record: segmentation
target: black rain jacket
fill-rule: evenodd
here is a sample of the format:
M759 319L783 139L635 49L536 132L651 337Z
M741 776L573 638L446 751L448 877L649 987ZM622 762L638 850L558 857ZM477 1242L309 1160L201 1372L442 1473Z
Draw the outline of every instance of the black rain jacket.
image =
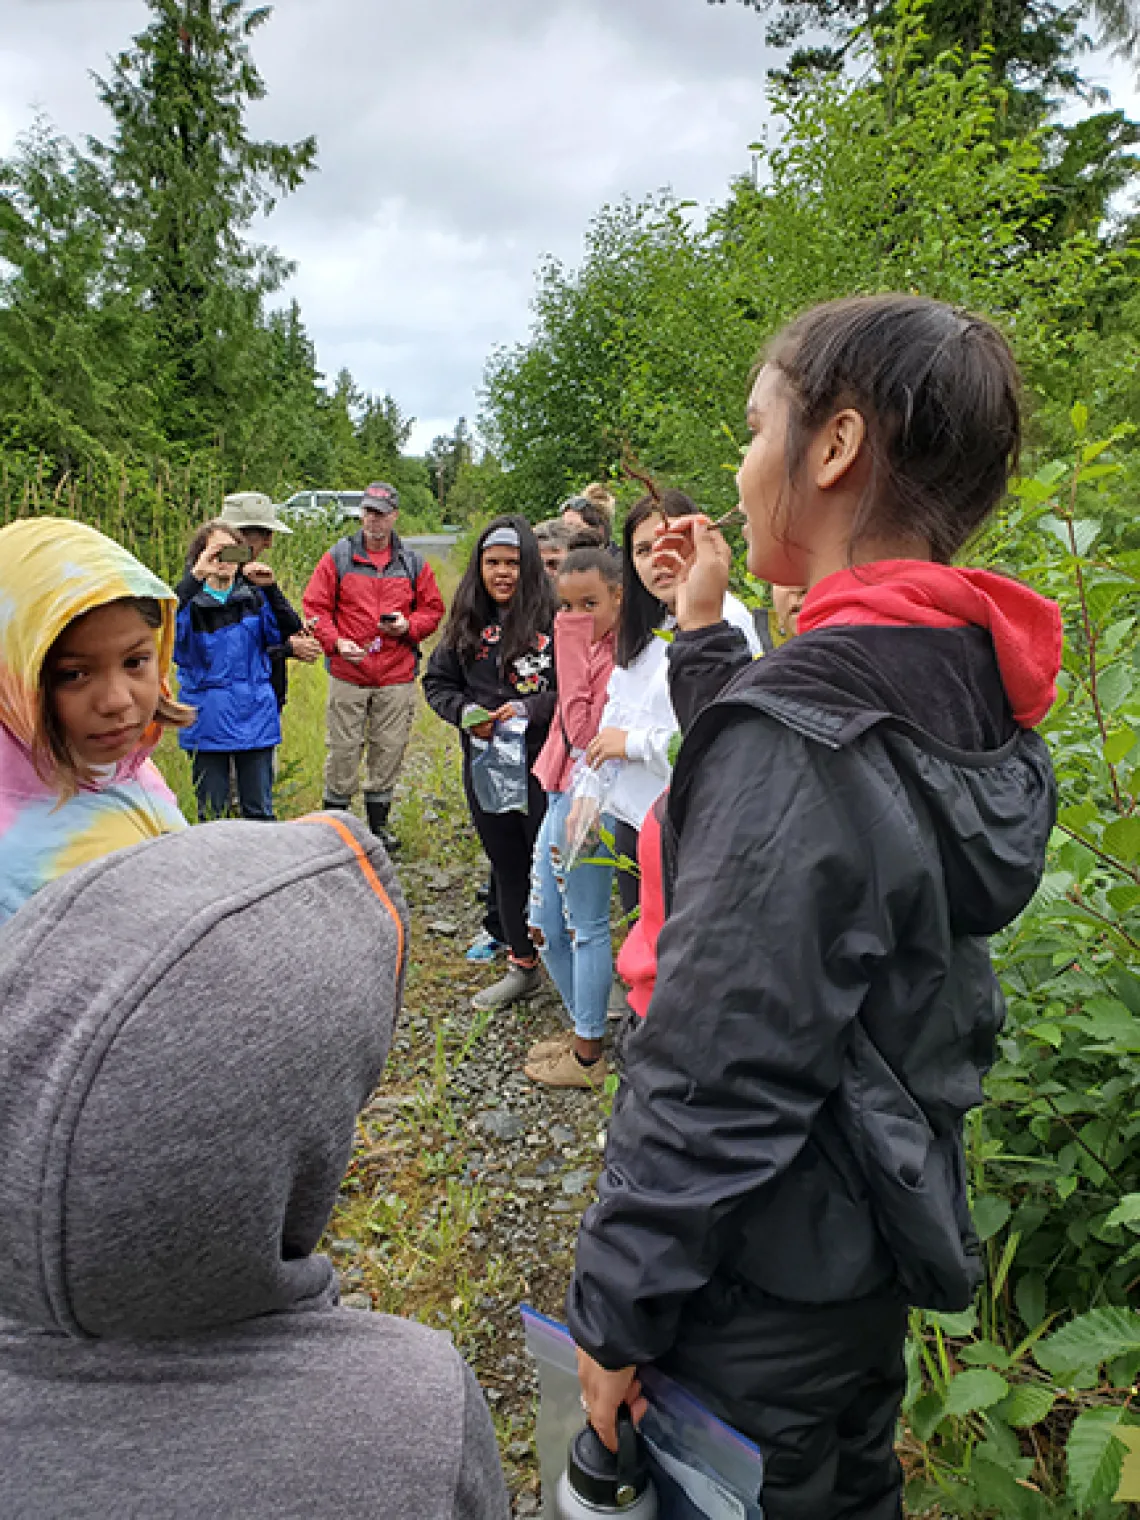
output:
M615 1100L598 1200L584 1216L567 1310L574 1339L608 1368L660 1360L707 1303L754 1289L795 1305L824 1305L897 1291L915 1305L958 1310L970 1301L981 1270L965 1189L962 1118L978 1102L1005 1010L985 941L1026 907L1039 881L1055 812L1055 786L1044 742L1014 725L988 634L980 629L845 627L812 632L751 663L739 632L724 625L679 635L670 650L672 700L685 736L673 779L663 840L667 918L659 940L657 986L645 1020L628 1036L625 1077Z

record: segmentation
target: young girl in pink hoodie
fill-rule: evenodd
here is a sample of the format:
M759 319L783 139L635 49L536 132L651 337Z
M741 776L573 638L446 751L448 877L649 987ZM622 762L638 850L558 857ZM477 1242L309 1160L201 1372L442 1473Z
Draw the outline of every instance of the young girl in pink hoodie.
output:
M615 630L621 603L621 563L603 549L573 549L562 565L557 582L561 609L555 621L555 663L558 679L558 710L533 772L548 796L547 812L535 847L530 908L531 932L546 967L573 1020L573 1031L539 1043L531 1050L524 1070L531 1079L548 1086L594 1088L602 1083L606 1074L603 1046L612 973L609 913L613 867L602 844L592 851L592 860L565 870L566 833L571 807L569 792L573 770L598 729L614 657Z

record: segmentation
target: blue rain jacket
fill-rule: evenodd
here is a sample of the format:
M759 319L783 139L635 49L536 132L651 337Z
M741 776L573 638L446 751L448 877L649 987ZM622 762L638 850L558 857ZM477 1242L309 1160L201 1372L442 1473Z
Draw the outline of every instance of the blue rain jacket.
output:
M281 742L280 714L272 681L269 649L284 643L277 620L264 594L238 575L226 603L220 603L188 572L178 587L179 604L174 655L180 682L179 699L199 710L194 725L179 732L182 749L227 752L273 747Z

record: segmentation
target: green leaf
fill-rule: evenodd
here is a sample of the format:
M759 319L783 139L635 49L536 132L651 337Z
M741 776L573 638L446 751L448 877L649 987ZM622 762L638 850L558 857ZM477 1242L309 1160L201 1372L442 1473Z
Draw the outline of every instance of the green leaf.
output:
M1106 1225L1125 1225L1140 1232L1140 1193L1131 1193L1124 1196L1105 1221Z
M1005 1224L1010 1216L1011 1206L1007 1199L994 1195L982 1195L974 1198L971 1207L971 1211L979 1240L983 1242L993 1237Z
M1052 460L1039 470L1034 478L1051 489L1069 473L1069 464L1064 460Z
M1126 1447L1115 1432L1122 1419L1122 1410L1102 1407L1085 1410L1079 1415L1071 1430L1066 1448L1068 1475L1068 1496L1081 1508L1112 1499L1119 1484Z
M1140 857L1140 818L1134 816L1116 819L1105 828L1102 837L1102 846L1107 853L1129 864L1136 862Z
M1055 1404L1057 1394L1045 1385L1024 1383L1016 1385L1006 1399L994 1407L992 1413L1015 1428L1027 1428L1039 1423L1046 1418Z
M937 1391L931 1391L922 1395L915 1403L907 1418L907 1422L916 1438L921 1442L928 1441L944 1417L943 1397Z
M1128 728L1121 728L1110 734L1104 744L1103 749L1106 760L1111 764L1120 764L1127 756L1135 745L1136 737L1132 730Z
M1097 521L1089 519L1073 521L1071 525L1073 542L1077 556L1085 556L1101 532L1101 524Z
M1083 436L1087 430L1089 415L1087 405L1081 401L1076 401L1071 409L1070 414L1070 421L1077 436Z
M1118 709L1131 693L1132 687L1131 671L1119 660L1101 674L1098 683L1098 693L1102 707L1107 711L1112 712Z
M946 1393L944 1404L946 1416L961 1416L991 1407L1005 1398L1009 1392L1009 1384L1000 1374L987 1368L978 1368L959 1373L951 1380Z
M940 1313L934 1311L926 1316L928 1323L938 1327L946 1334L955 1337L963 1337L972 1334L977 1324L977 1308L973 1306L961 1311Z
M1042 1042L1050 1045L1055 1049L1060 1047L1064 1042L1064 1031L1062 1025L1056 1022L1041 1022L1026 1026L1026 1032Z
M1045 1319L1047 1308L1047 1291L1044 1278L1037 1273L1029 1273L1019 1279L1015 1287L1014 1298L1018 1313L1028 1329L1032 1331Z
M1083 1371L1096 1369L1104 1362L1140 1347L1140 1313L1120 1306L1093 1310L1079 1316L1039 1343L1034 1352L1035 1358L1041 1367L1060 1379L1066 1379Z
M970 1366L987 1366L1005 1370L1009 1366L1011 1358L1008 1352L991 1341L982 1339L971 1343L961 1350L959 1357L962 1362Z

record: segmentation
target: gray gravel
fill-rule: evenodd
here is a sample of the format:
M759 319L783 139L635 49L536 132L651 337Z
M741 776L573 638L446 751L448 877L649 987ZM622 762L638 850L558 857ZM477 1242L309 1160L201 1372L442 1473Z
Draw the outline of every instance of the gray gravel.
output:
M369 1105L368 1115L410 1130L410 1145L429 1152L481 1200L480 1216L463 1241L464 1267L476 1286L476 1329L458 1323L452 1328L480 1378L495 1415L516 1516L538 1515L537 1468L533 1447L536 1382L523 1342L518 1307L524 1301L561 1320L579 1217L591 1200L599 1163L606 1100L591 1092L543 1090L527 1080L521 1068L530 1045L562 1025L561 1005L550 987L529 1003L494 1013L483 1028L468 1004L473 993L501 976L501 962L474 966L463 959L464 948L480 929L481 909L473 897L483 869L401 860L398 870L413 913L412 961L405 1006L382 1087ZM354 1242L332 1242L348 1303L368 1298L352 1280L361 1247ZM444 1082L438 1087L437 1032L442 1024L446 1057Z

